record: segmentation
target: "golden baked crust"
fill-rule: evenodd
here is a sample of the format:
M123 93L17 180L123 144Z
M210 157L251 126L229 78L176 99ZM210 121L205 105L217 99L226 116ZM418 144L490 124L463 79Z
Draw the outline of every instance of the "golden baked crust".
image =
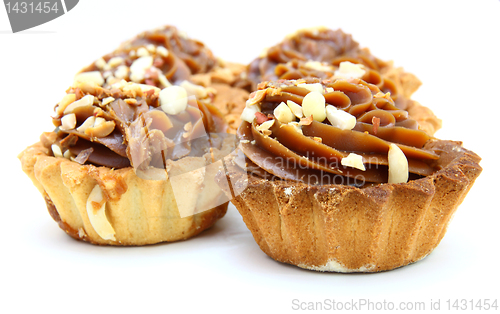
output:
M170 180L146 180L137 176L133 168L112 169L105 167L96 167L92 165L82 165L64 158L50 157L49 149L45 148L40 142L29 147L19 155L23 171L28 175L45 199L50 214L63 230L74 238L102 245L143 245L187 239L196 235L211 226L226 213L228 201L209 210L197 212L195 207L191 209L195 214L181 218ZM106 207L106 218L114 229L115 240L103 239L90 222L86 204L92 191L97 184L107 198ZM193 180L192 192L197 195L200 180ZM222 195L213 194L211 199L215 205ZM187 158L177 161L182 163Z
M353 272L376 272L397 268L424 258L437 246L444 235L450 219L482 170L479 165L480 157L474 153L463 148L459 142L432 140L425 146L440 155L439 164L443 168L430 176L400 184L379 184L363 188L344 185L310 185L299 182L280 180L268 180L246 173L232 161L228 159L226 176L236 183L231 191L225 190L228 195L234 190L244 190L240 195L232 195L234 204L262 250L275 260L318 271Z

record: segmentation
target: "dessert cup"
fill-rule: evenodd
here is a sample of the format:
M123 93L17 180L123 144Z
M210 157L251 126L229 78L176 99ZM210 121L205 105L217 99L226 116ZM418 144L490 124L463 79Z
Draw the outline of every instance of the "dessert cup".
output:
M252 94L242 115L243 122L238 131L240 139L240 151L225 159L227 171L219 174L218 179L228 179L233 186L221 185L234 204L262 251L277 261L316 271L343 272L376 272L394 269L417 261L428 255L440 242L454 213L481 172L478 155L462 147L462 143L436 139L421 130L409 114L394 107L394 101L375 86L357 78L322 80L318 79L266 82L259 85L259 90ZM314 113L308 118L310 109Z
M226 213L228 201L214 181L218 160L235 149L231 137L226 135L227 126L217 108L199 101L193 96L186 97L187 92L177 85L161 90L157 87L123 81L111 85L109 90L90 82L78 82L67 91L67 95L56 106L53 120L57 130L42 134L40 142L29 147L19 155L23 170L31 179L44 198L51 216L65 232L74 238L96 244L111 245L143 245L187 239L210 227Z

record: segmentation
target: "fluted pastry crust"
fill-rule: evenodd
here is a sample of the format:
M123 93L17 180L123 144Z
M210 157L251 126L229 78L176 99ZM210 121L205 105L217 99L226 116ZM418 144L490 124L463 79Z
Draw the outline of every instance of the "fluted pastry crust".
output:
M440 155L441 169L430 176L400 184L379 184L363 188L359 188L346 185L310 185L299 182L280 180L267 180L248 173L229 161L226 174L232 181L247 186L241 194L234 196L233 202L261 249L272 258L278 261L317 271L352 272L375 272L389 270L415 262L427 256L440 242L446 231L449 221L482 170L479 165L480 157L462 147L460 142L433 140L425 145ZM239 190L240 186L234 186L233 190Z
M49 151L40 142L27 148L19 156L24 172L28 175L45 199L50 214L63 230L73 238L103 245L143 245L187 239L196 235L211 226L226 213L228 201L211 209L181 218L170 182L165 180L145 180L136 175L133 168L112 169L105 167L96 167L92 165L82 165L64 158L51 157ZM86 208L86 203L92 190L97 184L108 199L106 206L106 217L114 229L116 241L103 239L92 226ZM199 193L196 184L200 180L193 180L193 190L193 196ZM223 195L213 195L213 202ZM190 158L185 158L177 162L184 162Z

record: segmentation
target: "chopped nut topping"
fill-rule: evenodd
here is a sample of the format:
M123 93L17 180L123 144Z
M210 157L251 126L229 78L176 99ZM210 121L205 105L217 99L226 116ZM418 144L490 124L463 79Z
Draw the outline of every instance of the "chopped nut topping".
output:
M251 105L253 106L249 106L245 107L240 117L241 119L242 120L247 122L252 123L255 118L255 115L258 111L260 114L260 110L259 106L255 105Z
M125 102L130 105L137 105L138 103L136 99L134 98L128 98L123 100L125 101Z
M160 73L158 75L158 79L160 83L163 87L168 87L173 85L168 81L168 80L164 74Z
M109 221L107 219L105 211L106 209L106 200L100 187L96 185L91 192L87 200L86 209L90 222L92 226L96 232L102 239L107 240L111 240L116 241L115 232Z
M89 128L94 126L95 121L95 117L93 116L91 116L87 118L82 125L79 126L76 130L83 133Z
M53 153L54 157L63 157L63 154L60 147L56 144L52 144L51 147L51 149Z
M409 177L408 164L407 158L403 152L397 145L392 143L389 148L388 154L389 170L389 174L388 183L403 183L407 182Z
M113 57L107 62L107 66L110 68L114 68L120 65L124 62L124 59L121 57Z
M158 46L157 48L156 46L156 53L161 56L163 57L167 57L169 53L169 52L166 48L162 46Z
M246 102L246 106L249 107L254 105L260 102L265 97L267 90L260 90L252 92L249 96L249 98Z
M334 74L335 77L344 78L360 78L364 75L366 71L363 69L363 65L359 64L355 64L348 61L345 61L340 63L339 68Z
M66 94L63 98L59 103L56 109L56 113L57 115L61 115L69 104L73 103L76 99L76 95L71 93L72 94Z
M269 130L272 125L274 124L274 120L270 120L263 122L263 123L258 126L257 125L257 130L262 131Z
M183 87L177 86L169 86L161 91L159 94L160 103L162 110L168 114L176 115L185 110L187 106L188 102L188 98L187 92Z
M102 86L105 82L103 77L100 71L92 71L90 72L85 72L77 74L74 79L74 82L92 82L100 86Z
M136 51L137 56L142 57L148 56L150 55L148 50L146 48L142 47L139 47L141 48L137 49L137 53Z
M352 167L360 170L365 171L366 169L363 163L363 157L360 155L354 153L350 153L348 156L341 159L341 164L344 166Z
M294 121L295 121L296 117L295 116L287 105L283 102L282 102L274 109L273 113L276 118L281 122L284 123L288 123Z
M352 130L356 124L356 117L352 115L347 112L338 109L332 105L326 105L326 115L328 119L332 126L339 128L343 130Z
M322 93L317 91L312 91L305 96L303 100L302 105L303 114L307 117L312 116L314 120L320 122L324 121L326 117L325 104L325 99Z
M115 126L115 122L113 121L107 121L100 117L96 117L98 118L95 118L94 126L90 127L85 130L85 134L86 134L92 137L96 137L100 138L105 137L111 133L114 130Z
M118 66L114 74L114 77L118 79L123 79L127 77L129 73L129 69L128 67L124 65L119 65L121 66Z
M312 123L313 119L312 115L304 118L302 118L300 120L299 125L310 125Z
M306 83L296 85L299 87L305 88L312 92L314 91L316 92L323 93L324 89L322 85L323 84L317 83L308 84Z
M328 72L333 72L333 67L327 63L323 62L309 60L304 64L307 68L319 71Z
M65 131L74 129L76 125L77 120L76 119L76 115L73 113L66 115L61 118L61 124L60 129Z
M111 97L107 97L102 100L102 105L104 106L114 101L116 99L114 98L110 96Z
M153 57L151 56L142 56L134 61L130 67L130 73L131 71L130 79L133 81L138 83L142 81L145 77L146 70L150 68L153 64Z
M293 114L299 119L304 117L302 107L296 103L290 100L287 100L286 104L287 104Z
M102 58L100 58L94 62L95 66L100 70L103 70L106 65L106 61Z
M65 115L71 113L77 108L79 107L92 106L94 102L94 96L92 95L87 95L76 101L70 104L65 108L63 112Z
M203 86L197 85L185 80L179 85L182 87L187 91L188 95L193 95L199 99L207 98L208 94L206 90Z

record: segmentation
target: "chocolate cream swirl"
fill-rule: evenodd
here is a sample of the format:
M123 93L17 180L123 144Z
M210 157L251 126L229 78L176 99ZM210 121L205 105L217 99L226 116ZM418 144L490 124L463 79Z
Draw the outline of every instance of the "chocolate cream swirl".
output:
M122 81L114 84L108 89L89 82L78 82L67 91L67 95L56 105L53 123L57 127L54 133L45 136L41 141L51 148L55 156L60 155L83 164L91 164L113 168L121 168L132 166L137 169L164 168L167 160L176 160L188 156L201 156L221 146L223 138L214 133L223 134L228 130L221 113L213 106L200 101L193 95L189 96L187 91L179 86L171 86L161 90L157 87Z
M253 92L261 81L273 81L281 79L292 80L303 78L316 78L327 79L332 78L342 62L349 62L364 65L365 73L362 78L366 82L376 85L385 93L390 92L396 106L402 109L406 109L409 100L402 96L402 92L392 79L385 74L393 65L376 57L366 48L362 48L352 37L341 30L332 30L324 27L300 30L286 37L282 42L267 49L265 53L251 62L248 67L246 75L247 84ZM246 84L240 81L241 86Z
M436 161L439 157L435 152L423 149L425 143L431 139L429 135L418 129L418 123L409 117L407 112L397 107L388 93L384 93L376 86L357 78L328 80L312 79L266 82L259 84L259 89L252 94L242 115L243 122L238 131L241 142L241 149L248 159L250 171L265 177L272 176L282 179L299 181L316 184L349 182L348 178L355 184L368 182L379 183L388 182L388 153L392 143L398 146L407 158L410 180L431 174L437 170ZM353 121L351 126L333 125L331 116L315 117L306 115L309 110L303 100L311 93L315 93L316 97L324 98L323 107L334 113L343 112L342 117L348 117ZM362 167L346 165L342 162L352 153L362 159ZM293 112L293 116L282 114L289 110Z

